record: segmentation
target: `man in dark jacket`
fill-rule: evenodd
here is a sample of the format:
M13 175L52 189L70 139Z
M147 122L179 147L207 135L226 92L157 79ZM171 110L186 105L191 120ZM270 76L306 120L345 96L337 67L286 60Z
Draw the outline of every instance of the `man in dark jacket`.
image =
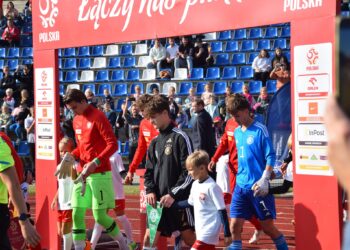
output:
M192 102L192 107L193 111L196 115L193 122L192 129L192 138L194 150L201 149L206 151L209 155L211 157L214 155L216 142L215 141L215 135L214 130L212 124L213 124L212 119L210 115L204 108L204 104L203 100L198 98Z
M4 66L3 71L3 78L1 79L0 86L0 98L4 97L5 95L6 89L10 88L14 91L12 92L16 92L17 89L16 84L15 78L10 74L9 68L8 66Z
M180 231L182 238L187 245L192 245L196 239L193 230L193 217L189 209L180 209L171 207L174 201L188 200L193 179L186 170L185 162L187 157L192 151L191 141L185 133L179 129L175 127L170 117L169 103L167 99L161 96L154 96L148 104L145 110L145 114L150 120L159 130L159 135L153 139L148 149L145 178L145 185L147 197L147 203L155 207L158 200L163 207L164 207L158 227L154 243L155 246L159 235L170 237L173 231ZM144 240L144 249L150 249L149 232L147 228Z

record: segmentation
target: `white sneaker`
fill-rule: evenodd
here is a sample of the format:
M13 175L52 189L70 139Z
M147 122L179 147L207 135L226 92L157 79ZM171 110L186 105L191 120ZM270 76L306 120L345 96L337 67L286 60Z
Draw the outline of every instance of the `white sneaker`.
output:
M257 244L259 239L263 232L262 230L255 230L253 235L249 241L249 244Z

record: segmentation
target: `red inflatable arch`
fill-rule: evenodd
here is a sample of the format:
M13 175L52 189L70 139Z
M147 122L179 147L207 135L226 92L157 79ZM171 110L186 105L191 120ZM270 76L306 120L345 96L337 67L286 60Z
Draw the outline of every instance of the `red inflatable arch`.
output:
M49 0L33 1L33 29L35 80L37 152L36 207L37 226L42 236L42 247L50 250L58 249L58 239L56 233L56 218L50 210L50 203L56 191L56 179L52 176L58 161L57 142L59 126L59 102L58 48L62 48L130 41L209 32L266 25L287 22L291 24L291 46L294 150L295 160L294 194L296 229L296 241L297 249L340 249L341 236L340 193L337 182L326 160L325 147L327 141L322 122L322 112L326 96L334 89L335 78L334 73L335 18L340 9L340 1L328 0L198 0L82 0L67 1Z

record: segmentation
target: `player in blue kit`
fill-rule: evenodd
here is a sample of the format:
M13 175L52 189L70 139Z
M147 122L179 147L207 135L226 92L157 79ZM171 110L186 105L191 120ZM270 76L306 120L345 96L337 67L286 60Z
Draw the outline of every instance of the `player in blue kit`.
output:
M275 154L266 127L261 123L254 121L250 114L250 105L243 95L235 94L228 98L227 110L235 119L241 125L234 130L234 136L238 153L238 171L236 179L236 186L233 195L230 212L231 220L231 232L233 236L233 242L229 248L231 250L242 249L242 243L241 236L243 225L245 220L250 218L254 215L258 218L261 223L264 232L270 236L278 250L285 250L289 248L283 235L275 226L273 221L276 217L274 196L268 194L269 188L269 181L275 162Z

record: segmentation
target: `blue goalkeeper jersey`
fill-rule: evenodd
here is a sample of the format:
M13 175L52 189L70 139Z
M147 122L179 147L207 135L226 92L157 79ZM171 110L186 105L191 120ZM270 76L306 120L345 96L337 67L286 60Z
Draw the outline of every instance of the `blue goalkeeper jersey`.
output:
M256 121L255 121L243 132L241 126L237 127L234 132L234 137L235 137L238 156L238 171L236 179L236 184L242 188L250 189L256 181L260 179L267 165L274 166L275 162L275 153L270 139L268 133L267 128L262 124Z

